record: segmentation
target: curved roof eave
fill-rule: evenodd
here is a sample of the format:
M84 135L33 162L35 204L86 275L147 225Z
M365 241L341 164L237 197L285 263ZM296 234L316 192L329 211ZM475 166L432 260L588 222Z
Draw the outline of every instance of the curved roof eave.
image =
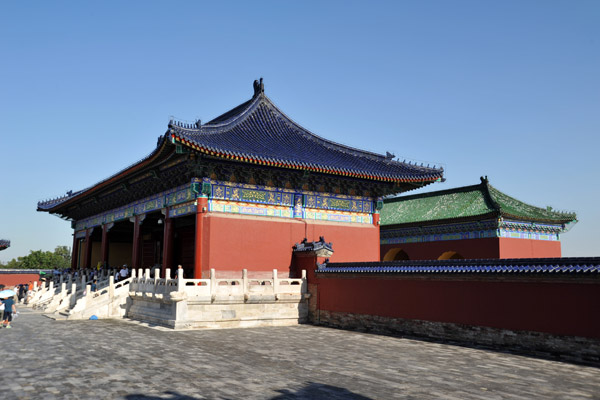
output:
M120 179L121 179L130 174L149 164L157 158L169 143L166 139L169 136L167 131L161 138L155 149L145 157L131 165L109 177L85 189L76 192L68 196L61 198L38 203L37 211L44 211L52 213L61 208L77 201L82 198L95 192ZM47 208L43 208L44 204L52 203L58 201L57 203Z

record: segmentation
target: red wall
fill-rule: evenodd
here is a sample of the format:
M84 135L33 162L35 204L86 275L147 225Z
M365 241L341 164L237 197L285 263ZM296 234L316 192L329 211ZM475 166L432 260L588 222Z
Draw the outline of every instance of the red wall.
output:
M411 260L419 260L436 259L446 251L455 251L467 259L490 258L496 259L501 258L538 258L561 257L561 245L559 241L547 241L528 239L504 238L485 238L481 239L472 239L400 244L387 244L381 245L381 260L383 260L387 252L391 249L400 248L406 252Z
M202 272L205 277L211 267L218 270L239 271L245 268L251 271L289 270L292 256L292 246L306 237L309 241L318 241L321 235L328 242L332 242L335 252L331 258L332 262L379 261L379 229L376 225L366 224L307 222L302 220L208 213L205 217L203 225L202 256Z
M559 241L547 241L527 239L504 238L500 238L499 246L500 250L500 258L536 258L561 257L561 245Z
M564 283L502 281L431 279L395 279L391 277L321 277L317 278L319 309L334 312L375 315L386 317L453 323L516 330L536 331L559 335L569 335L600 338L600 320L598 312L600 305L600 283Z
M5 285L7 289L19 284L33 283L37 280L39 285L39 274L32 274L4 273L0 273L0 284Z
M500 258L498 238L485 238L481 239L475 239L455 240L432 242L397 244L387 244L381 245L381 261L389 249L399 248L403 249L408 255L410 260L421 260L436 259L446 251L454 251L460 254L466 259L489 258Z

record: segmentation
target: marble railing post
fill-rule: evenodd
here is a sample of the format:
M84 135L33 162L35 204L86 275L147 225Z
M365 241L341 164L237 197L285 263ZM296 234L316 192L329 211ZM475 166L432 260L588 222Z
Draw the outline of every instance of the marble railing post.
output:
M247 269L243 269L242 272L242 278L243 292L245 296L248 292L249 294L249 286L248 273Z
M137 270L133 269L131 271L131 277L132 279L136 278L136 271Z
M216 272L214 268L211 268L210 271L210 287L211 297L214 297L216 294L216 288L217 290L216 283Z
M171 270L170 268L166 268L165 271L165 278L166 280L170 280L171 278Z
M71 298L70 305L73 306L75 305L77 300L76 297L76 283L72 282L74 283L71 283Z
M149 279L150 277L150 268L146 268L145 271L144 277L145 279Z
M154 271L154 278L155 284L160 278L160 270L159 268L155 268Z
M273 293L275 294L279 292L279 280L278 278L277 269L273 269Z
M183 275L184 274L178 274L177 279L177 291L180 292L186 290L184 289L185 285Z
M112 303L114 296L115 287L114 280L114 276L111 275L109 278L109 302Z

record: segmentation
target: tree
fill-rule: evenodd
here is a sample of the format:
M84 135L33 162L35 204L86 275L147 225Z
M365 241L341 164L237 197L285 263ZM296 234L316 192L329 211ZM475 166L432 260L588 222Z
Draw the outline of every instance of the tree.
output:
M32 250L29 255L20 257L12 260L5 264L1 264L0 268L15 269L55 269L53 268L64 269L69 268L71 264L71 249L67 246L57 246L53 252L38 250Z

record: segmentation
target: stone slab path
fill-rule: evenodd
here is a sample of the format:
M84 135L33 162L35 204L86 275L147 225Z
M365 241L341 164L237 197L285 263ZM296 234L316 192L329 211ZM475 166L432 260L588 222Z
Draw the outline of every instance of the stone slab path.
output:
M600 399L600 369L485 350L303 325L298 326L226 330L178 331L150 327L125 320L73 321L56 321L30 310L22 309L12 329L0 329L0 353L3 361L0 376L0 398L5 399L248 399L579 399Z

